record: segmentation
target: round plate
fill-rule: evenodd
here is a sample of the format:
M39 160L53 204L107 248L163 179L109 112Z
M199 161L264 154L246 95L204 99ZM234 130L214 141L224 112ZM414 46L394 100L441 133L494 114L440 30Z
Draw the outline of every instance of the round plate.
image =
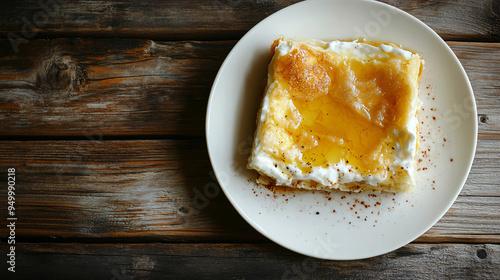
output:
M427 231L445 214L458 195L466 180L474 157L477 135L476 107L470 83L459 61L444 41L431 29L414 17L389 5L372 1L343 1L320 0L301 2L281 10L265 19L249 31L235 46L222 65L213 85L207 109L206 133L209 156L218 181L228 199L244 219L258 231L278 244L302 254L319 258L341 260L368 258L394 250L412 241ZM420 121L417 184L413 192L408 194L301 191L273 192L255 183L257 173L246 168L251 149L257 114L263 92L263 87L270 58L270 47L273 41L281 36L328 40L361 38L395 43L419 53L426 62L420 85L420 98L423 103L419 116Z

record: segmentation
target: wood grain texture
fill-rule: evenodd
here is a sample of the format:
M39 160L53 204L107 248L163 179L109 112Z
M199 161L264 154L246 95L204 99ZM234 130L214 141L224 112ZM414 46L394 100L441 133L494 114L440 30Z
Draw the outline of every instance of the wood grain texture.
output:
M7 168L15 167L18 188L16 195L17 215L23 219L19 221L18 237L22 240L37 239L61 241L85 238L96 240L148 241L191 242L251 242L267 240L250 227L237 213L220 190L212 174L204 140L155 140L103 141L96 139L83 141L0 141L0 171L5 175ZM500 198L498 181L500 150L478 147L477 159L462 193L446 215L430 230L418 240L424 242L441 242L449 239L464 242L479 242L500 243ZM0 193L0 207L7 207L6 193ZM0 234L7 234L7 228L0 228ZM210 195L204 196L205 188L210 188ZM5 216L7 212L0 212L0 218ZM488 177L483 173L495 174Z
M17 233L19 238L75 238L121 238L129 240L162 240L179 242L196 240L211 241L229 240L248 241L262 238L243 221L229 203L218 186L211 170L204 141L93 141L70 141L0 142L0 162L2 174L6 174L6 168L16 167L17 188L16 195L17 214L21 219ZM215 198L203 196L206 187L218 192ZM2 192L0 201L4 207L7 202L6 193ZM1 228L0 233L7 234L6 228ZM0 216L5 217L6 210Z
M460 244L411 244L390 253L369 259L353 261L328 261L302 256L273 244L92 244L57 244L31 243L17 245L17 263L15 276L25 279L104 279L124 280L129 279L308 279L358 279L362 278L381 279L498 279L500 275L500 245L486 244L482 245ZM0 275L10 276L6 270L1 270ZM6 252L6 246L2 245L0 250Z
M34 40L20 47L18 55L10 50L7 42L0 43L0 135L9 136L77 136L98 135L117 136L130 135L163 136L167 135L194 136L204 136L205 111L211 85L219 68L227 54L234 45L236 41L198 41L156 42L148 40L116 39L55 39L51 40ZM450 42L451 47L461 61L472 83L476 99L480 123L479 138L486 140L500 139L500 59L500 43L482 43Z
M158 43L148 40L100 40L56 39L54 40L36 40L22 47L20 53L16 54L6 46L5 41L0 48L0 101L1 135L103 135L203 135L206 108L210 87L223 60L235 42L168 42Z
M219 188L214 178L203 139L206 107L211 85L221 64L239 38L263 18L299 0L215 0L211 1L111 0L5 0L0 2L0 180L6 183L7 168L16 167L16 274L7 271L7 227L0 225L0 279L354 279L500 279L500 144L500 42L500 0L449 0L417 1L383 0L412 14L427 24L445 39L462 63L472 83L478 110L479 130L477 151L470 175L459 197L442 219L416 241L393 252L366 260L335 262L305 257L274 244L251 227L240 217ZM6 209L8 199L4 188L0 188L0 209ZM1 210L0 219L6 221L7 212ZM205 196L207 188L216 192L210 197Z
M295 0L265 1L222 0L210 1L118 1L34 0L21 2L10 0L0 2L2 13L0 20L0 37L18 36L27 39L45 36L132 37L162 40L179 39L237 39L268 15L299 1ZM460 0L410 1L386 0L384 2L399 8L417 17L432 28L445 39L496 41L500 41L500 5L497 0L477 1Z

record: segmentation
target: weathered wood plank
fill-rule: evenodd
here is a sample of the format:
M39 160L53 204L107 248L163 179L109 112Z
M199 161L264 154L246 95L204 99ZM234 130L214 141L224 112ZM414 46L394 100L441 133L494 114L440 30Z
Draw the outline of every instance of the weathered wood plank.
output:
M1 1L0 6L0 37L17 36L27 39L44 36L134 37L165 40L176 39L203 39L238 38L267 16L281 9L300 1L295 0L265 1L222 0L212 1L99 1L49 0L33 1ZM387 3L406 11L420 19L446 39L500 41L500 4L496 1L471 1L463 0L457 1L439 0L430 2L424 1L409 1L383 0Z
M31 44L21 47L21 52L17 55L5 47L5 41L0 50L0 116L1 122L0 135L78 135L95 134L118 135L203 135L207 100L211 86L222 61L233 46L235 42L171 42L159 43L143 40L99 40L57 39L55 40L37 40Z
M76 244L25 243L16 245L16 274L8 272L4 262L0 275L9 276L14 275L20 279L140 279L358 279L362 278L381 279L498 279L500 275L500 245L484 244L411 244L384 255L368 259L353 261L329 261L311 258L289 251L274 244L113 244ZM1 245L0 250L7 253L7 246Z
M500 147L499 140L485 140L479 139L473 164L467 181L467 185L463 188L462 193L463 195L474 196L491 196L500 197L500 181L498 164L500 161ZM480 134L479 137L484 137L484 134ZM498 139L498 132L495 137Z
M101 141L97 138L87 141L0 141L0 171L5 175L7 168L16 167L16 200L19 229L17 233L21 240L32 238L44 239L71 240L75 238L136 240L161 241L195 241L242 242L267 240L248 225L236 212L221 191L212 199L205 198L208 203L196 199L206 186L216 183L212 175L204 140L153 140ZM441 242L448 239L463 242L479 242L500 243L500 201L498 175L500 171L498 160L500 152L493 141L491 146L478 146L477 157L464 190L450 210L434 227L419 240L425 242ZM0 193L0 208L7 209L6 193ZM7 228L0 228L0 234L7 234ZM0 212L0 217L5 217L6 212Z
M500 110L500 43L484 43L458 42L450 41L447 42L458 58L466 71L474 91L479 115L483 117L483 120L480 119L480 125L487 125L481 129L492 131L496 133L500 132L499 120Z
M5 42L0 42L0 135L19 136L50 136L121 135L203 135L207 99L215 76L224 58L234 45L236 41L210 42L184 41L178 42L157 42L145 40L117 39L94 40L90 39L55 39L51 40L36 40L20 47L21 51L16 55ZM500 128L500 43L476 43L450 42L451 46L462 62L471 80L475 92L480 120L480 139L499 140Z
M178 241L199 239L204 240L249 240L262 238L243 221L220 191L218 196L203 203L198 200L197 191L204 193L204 185L216 183L211 170L204 141L92 141L22 142L0 142L0 163L2 174L6 174L7 168L16 167L16 215L20 218L18 236L46 238L50 236L60 238L84 237L95 238L126 238L130 239L146 237L154 239ZM6 193L2 193L1 205L6 207ZM0 233L7 233L3 227ZM5 210L0 216L7 215Z
M419 19L430 27L446 40L477 41L481 40L486 41L500 41L500 4L498 0L470 1L465 0L461 1L451 1L447 0L439 1L404 1L404 4L397 0L382 1L395 6L411 14Z

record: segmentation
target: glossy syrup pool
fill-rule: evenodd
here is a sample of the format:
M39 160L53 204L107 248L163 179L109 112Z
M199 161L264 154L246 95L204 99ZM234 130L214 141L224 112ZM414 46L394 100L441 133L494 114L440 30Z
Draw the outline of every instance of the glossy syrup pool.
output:
M363 60L335 57L303 45L287 54L274 59L273 74L281 87L285 89L301 117L300 126L291 128L286 125L288 115L284 112L278 112L284 115L283 126L289 127L287 131L303 155L302 159L306 166L302 168L306 173L316 166L325 167L332 163L337 163L344 160L362 173L377 174L382 177L386 176L387 169L393 156L395 142L399 140L392 132L395 128L402 129L408 120L411 111L416 111L410 105L411 92L408 79L404 79L405 71L400 75L393 74L392 69L404 68L399 59L385 58L383 62L371 59Z

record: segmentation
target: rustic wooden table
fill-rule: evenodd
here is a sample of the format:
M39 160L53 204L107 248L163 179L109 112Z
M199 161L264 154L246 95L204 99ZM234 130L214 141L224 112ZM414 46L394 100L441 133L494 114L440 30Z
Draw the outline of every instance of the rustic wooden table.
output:
M313 259L289 251L271 242L248 225L237 213L222 193L201 210L192 206L195 194L214 181L207 153L204 134L205 112L211 85L224 58L242 35L266 16L298 1L292 0L268 1L221 0L217 1L91 1L59 0L7 1L0 1L0 165L1 171L0 206L0 279L196 279L314 279L347 278L500 278L500 4L498 0L468 1L437 0L433 1L390 0L384 1L410 13L429 25L445 39L462 63L472 83L478 108L479 130L477 152L470 175L459 197L447 214L431 229L411 244L388 254L364 260L339 262ZM14 216L8 214L8 173L15 173L15 207ZM15 259L15 274L7 270L13 255ZM15 229L8 227L14 221Z

